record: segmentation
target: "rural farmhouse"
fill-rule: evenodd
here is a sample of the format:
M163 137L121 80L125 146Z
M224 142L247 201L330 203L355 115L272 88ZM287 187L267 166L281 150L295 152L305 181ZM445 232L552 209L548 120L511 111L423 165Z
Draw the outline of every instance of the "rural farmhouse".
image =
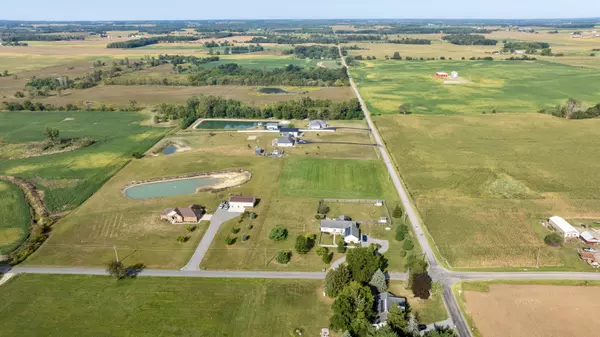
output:
M345 243L360 243L360 234L357 223L349 220L345 220L343 219L335 219L331 220L327 219L321 220L320 229L321 232L343 235Z
M378 328L387 325L387 317L390 310L394 307L398 307L404 310L406 309L407 301L406 297L396 296L388 292L378 293L376 300L377 312L377 317L374 326Z
M199 222L202 217L204 213L204 209L200 206L195 204L185 208L168 208L164 210L161 214L160 219L168 221L174 224L181 223L195 223Z
M327 123L323 120L310 120L308 125L309 129L317 130L319 129L323 129L328 127Z

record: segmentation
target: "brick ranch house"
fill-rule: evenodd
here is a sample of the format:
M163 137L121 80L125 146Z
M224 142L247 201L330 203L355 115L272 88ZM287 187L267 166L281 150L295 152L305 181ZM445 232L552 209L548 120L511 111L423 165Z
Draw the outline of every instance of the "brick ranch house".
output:
M174 224L181 223L198 223L202 217L205 211L202 206L194 204L184 208L168 208L164 210L161 214L160 219L168 221Z

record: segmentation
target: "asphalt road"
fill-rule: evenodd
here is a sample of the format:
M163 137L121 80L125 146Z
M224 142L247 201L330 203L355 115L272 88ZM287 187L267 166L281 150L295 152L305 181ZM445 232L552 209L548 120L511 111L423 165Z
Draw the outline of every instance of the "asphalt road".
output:
M193 255L185 266L180 270L189 271L194 271L198 270L201 262L209 248L222 223L232 219L241 215L243 213L235 212L231 212L221 209L217 209L211 218L209 227L203 236Z
M429 264L430 271L433 277L443 283L444 287L444 300L451 319L461 337L470 337L471 335L465 320L451 291L451 285L443 275L446 271L438 264L433 251L423 231L421 222L408 196L407 191L402 183L394 165L389 155L385 145L373 121L366 105L360 94L354 81L349 71L347 72L350 84L356 96L359 101L368 125L374 137L391 179L396 189L402 203L405 212L412 225L415 234L425 256ZM348 68L340 48L338 48L343 65Z

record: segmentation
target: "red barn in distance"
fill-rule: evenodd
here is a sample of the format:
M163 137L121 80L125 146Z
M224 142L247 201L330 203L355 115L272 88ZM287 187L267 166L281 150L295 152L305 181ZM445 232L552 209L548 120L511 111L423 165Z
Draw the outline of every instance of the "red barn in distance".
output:
M435 73L436 77L447 78L448 78L449 75L447 73L443 72L437 72Z

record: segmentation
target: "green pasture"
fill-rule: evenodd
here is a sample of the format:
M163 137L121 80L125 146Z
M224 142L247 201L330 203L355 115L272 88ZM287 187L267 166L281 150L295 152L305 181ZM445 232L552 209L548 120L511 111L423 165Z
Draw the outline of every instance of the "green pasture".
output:
M5 142L22 143L43 140L45 127L58 128L62 138L92 138L97 142L89 147L69 152L14 160L1 160L0 165L0 174L13 175L34 181L45 194L44 200L51 211L61 211L73 208L87 199L110 177L131 160L131 154L136 151L143 152L154 144L168 130L139 125L149 117L133 112L0 112L0 134Z
M543 238L548 232L539 222L557 214L567 219L600 219L600 201L596 187L600 185L600 159L595 141L600 135L600 120L566 120L542 114L497 114L472 116L376 116L375 120L383 136L437 248L448 265L457 268L501 268L538 266L553 269L580 270L588 268L576 255L575 245L568 245L561 249L550 248L543 243Z
M16 248L26 238L31 220L29 207L21 190L15 185L4 181L0 181L0 255L10 252Z
M473 114L490 113L494 110L498 112L534 112L544 109L550 109L571 97L594 105L600 102L600 72L582 68L543 61L460 61L406 61L378 60L365 62L362 66L352 67L351 71L370 110L376 114L397 114L399 105L408 104L413 114ZM451 72L456 70L465 83L457 84L444 84L444 80L435 77L436 72Z
M307 59L299 59L294 57L286 56L258 55L252 55L250 54L246 56L241 55L221 56L219 61L201 64L202 67L215 67L223 64L236 63L243 67L257 69L265 69L269 70L277 68L282 68L291 64L303 67L317 67L318 62L323 62L323 66L330 68L339 68L340 66L335 63L335 61L328 60L324 61Z
M387 173L382 162L371 160L355 160L351 161L340 159L331 160L315 159L302 159L290 158L285 160L280 185L280 194L290 196L296 196L300 195L313 197L326 198L359 199L357 198L374 199L384 196L393 195L393 189L387 183Z
M330 304L322 294L322 281L294 280L173 278L156 278L146 277L130 280L118 281L102 276L19 275L4 285L0 297L0 314L3 318L0 328L0 335L7 336L154 336L291 336L295 329L302 329L305 335L316 336L322 327L327 327L330 314Z

